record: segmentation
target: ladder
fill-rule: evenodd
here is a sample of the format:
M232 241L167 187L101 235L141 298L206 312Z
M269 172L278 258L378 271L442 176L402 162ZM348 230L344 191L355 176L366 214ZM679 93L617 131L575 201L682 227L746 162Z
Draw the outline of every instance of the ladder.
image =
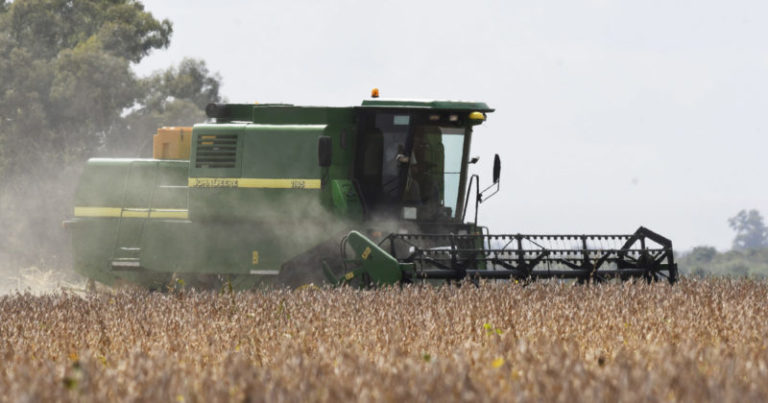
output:
M113 271L134 271L142 269L141 260L141 245L146 225L151 216L155 192L157 185L159 168L157 164L151 167L153 174L153 179L147 208L126 208L126 203L131 175L134 171L134 163L130 163L124 180L120 214L115 232L115 238L112 256L110 260L110 266ZM138 222L133 220L142 219Z

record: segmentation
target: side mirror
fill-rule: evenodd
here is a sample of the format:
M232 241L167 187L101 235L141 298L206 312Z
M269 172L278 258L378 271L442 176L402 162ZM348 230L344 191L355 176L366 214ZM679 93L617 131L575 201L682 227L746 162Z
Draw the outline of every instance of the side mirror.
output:
M501 165L500 158L498 154L495 154L494 160L493 171L493 183L495 184L499 182L500 176Z
M330 136L318 136L318 163L320 167L328 167L331 165L332 147L332 140Z

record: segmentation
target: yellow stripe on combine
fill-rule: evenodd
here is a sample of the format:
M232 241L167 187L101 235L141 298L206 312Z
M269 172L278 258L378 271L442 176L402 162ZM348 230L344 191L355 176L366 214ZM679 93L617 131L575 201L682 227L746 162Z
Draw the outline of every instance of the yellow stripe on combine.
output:
M305 179L291 178L281 179L259 178L189 178L188 186L198 188L250 188L273 189L321 189L321 179Z
M88 217L97 218L112 217L135 218L159 218L182 219L188 219L188 210L184 209L154 209L138 208L93 207L74 207L74 213L75 217Z

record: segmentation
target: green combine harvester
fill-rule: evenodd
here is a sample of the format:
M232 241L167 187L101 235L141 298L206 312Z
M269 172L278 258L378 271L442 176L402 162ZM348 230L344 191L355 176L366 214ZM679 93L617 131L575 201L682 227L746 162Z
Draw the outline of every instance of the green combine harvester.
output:
M492 234L476 222L479 205L499 190L500 158L495 155L492 182L484 190L477 175L470 175L467 168L478 160L469 156L473 132L493 109L479 102L384 100L376 93L357 107L308 107L283 104L211 104L205 109L210 121L190 128L162 128L154 138L154 159L89 159L76 191L74 217L64 223L72 233L75 269L90 279L109 285L127 282L158 290L182 282L188 286L214 288L227 284L239 289L273 285L295 287L310 283L353 284L362 287L439 279L452 280L561 278L582 281L637 278L676 282L677 272L670 240L642 227L630 235L554 235Z

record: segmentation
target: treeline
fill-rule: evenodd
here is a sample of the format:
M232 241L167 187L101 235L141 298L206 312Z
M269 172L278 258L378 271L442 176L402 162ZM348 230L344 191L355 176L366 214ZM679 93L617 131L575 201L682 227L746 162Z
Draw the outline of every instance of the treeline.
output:
M725 252L719 252L713 247L701 246L694 248L691 252L681 255L678 259L680 274L699 277L714 276L768 278L768 248L741 250L732 250Z
M740 211L737 215L727 220L728 224L736 233L731 250L724 252L718 252L713 246L699 246L694 248L689 252L678 256L678 264L681 274L693 276L724 276L745 277L768 278L768 229L760 212L754 209Z
M61 221L72 215L72 197L80 171L89 157L112 156L151 157L152 135L158 127L169 125L190 125L205 120L204 109L207 103L221 101L219 91L220 77L210 72L202 60L188 59L148 77L138 77L132 68L152 51L169 46L173 30L171 21L154 18L139 1L129 0L0 0L0 265L61 267L69 264L69 238L61 228Z

